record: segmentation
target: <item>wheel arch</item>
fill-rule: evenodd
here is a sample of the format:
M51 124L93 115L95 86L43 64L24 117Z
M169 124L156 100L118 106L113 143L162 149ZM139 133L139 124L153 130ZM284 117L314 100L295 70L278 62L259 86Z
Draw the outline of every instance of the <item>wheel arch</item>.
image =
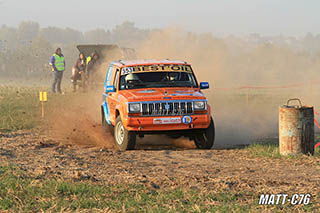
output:
M115 121L118 117L119 115L120 117L120 110L118 109L116 109L115 114Z

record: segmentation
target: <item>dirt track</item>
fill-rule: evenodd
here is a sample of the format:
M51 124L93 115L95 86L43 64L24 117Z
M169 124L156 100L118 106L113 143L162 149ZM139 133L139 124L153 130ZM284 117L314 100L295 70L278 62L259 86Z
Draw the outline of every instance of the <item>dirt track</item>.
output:
M221 148L221 143L215 146L213 150L196 150L192 142L180 139L172 140L164 136L151 136L137 140L137 149L133 151L119 152L113 149L113 138L110 133L104 132L100 124L99 109L100 100L98 95L80 95L72 99L68 96L56 97L52 104L57 105L48 106L47 125L28 131L22 131L10 133L0 133L0 165L6 165L11 164L25 171L29 175L37 179L60 179L72 181L89 181L100 184L143 184L153 190L181 187L197 190L201 193L219 191L236 193L241 192L248 195L242 199L247 203L251 203L262 193L311 193L318 200L320 189L320 158L306 156L296 159L259 158L250 156L247 149L235 148L231 149ZM228 140L224 140L222 144L230 144Z
M26 171L29 175L41 178L54 178L71 180L75 181L88 180L99 183L105 182L110 184L123 183L143 184L155 188L174 187L178 186L204 190L247 190L256 192L281 193L316 193L320 191L320 159L305 156L300 159L288 159L254 158L249 156L246 149L225 149L207 150L183 149L167 144L159 144L150 151L149 146L139 142L137 150L124 152L120 152L110 149L96 147L64 144L44 136L39 132L22 131L8 134L1 134L0 141L0 165L13 164Z

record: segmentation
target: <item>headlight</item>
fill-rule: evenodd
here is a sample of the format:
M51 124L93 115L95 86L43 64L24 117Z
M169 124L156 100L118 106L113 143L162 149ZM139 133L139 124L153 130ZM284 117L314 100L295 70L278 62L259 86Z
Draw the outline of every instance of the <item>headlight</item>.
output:
M206 110L206 102L204 101L195 101L194 104L194 110Z
M129 103L129 108L128 106L129 110L129 113L139 113L141 111L140 108L141 110L140 103Z

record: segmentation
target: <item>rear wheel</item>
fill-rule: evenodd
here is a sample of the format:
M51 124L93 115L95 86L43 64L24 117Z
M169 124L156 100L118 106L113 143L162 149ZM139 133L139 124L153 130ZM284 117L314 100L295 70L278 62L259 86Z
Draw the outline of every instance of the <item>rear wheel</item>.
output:
M114 131L115 142L119 150L122 151L134 149L136 141L136 133L134 132L128 131L124 126L121 120L121 118L122 117L118 116L115 126Z
M211 121L209 127L202 132L197 134L195 137L194 141L197 148L200 149L211 149L214 144L215 136L215 130L213 118L211 116Z

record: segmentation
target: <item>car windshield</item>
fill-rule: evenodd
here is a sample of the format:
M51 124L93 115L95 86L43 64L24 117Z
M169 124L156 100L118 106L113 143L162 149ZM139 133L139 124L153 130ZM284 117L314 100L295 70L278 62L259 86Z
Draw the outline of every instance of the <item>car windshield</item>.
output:
M186 64L153 64L149 65L140 65L124 67L121 70L120 75L119 90L130 89L148 88L157 87L198 87L197 83L193 74L191 66Z
M197 84L193 75L193 73L183 72L166 72L160 71L162 72L150 72L132 73L121 75L120 80L119 88L120 90L129 89L137 89L141 88L162 87L197 87Z

